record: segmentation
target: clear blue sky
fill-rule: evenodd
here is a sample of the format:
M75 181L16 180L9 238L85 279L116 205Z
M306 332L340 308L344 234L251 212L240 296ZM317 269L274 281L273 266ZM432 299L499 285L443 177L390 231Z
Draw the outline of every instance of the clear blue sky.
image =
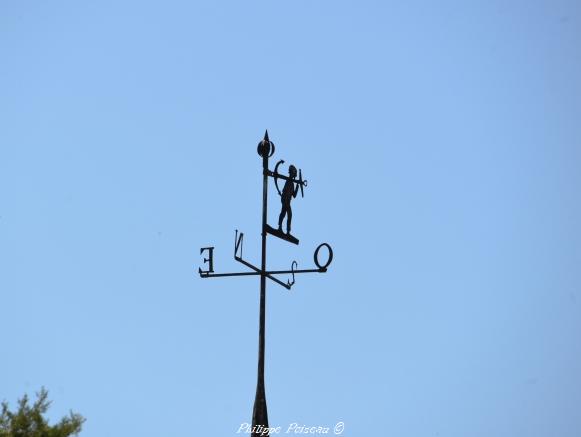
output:
M250 421L256 378L259 282L257 278L203 280L196 276L200 246L216 245L216 271L242 269L232 258L235 228L245 232L245 255L258 263L261 190L260 161L255 148L267 127L277 147L276 157L299 166L310 183L304 199L294 201L294 232L302 240L299 247L269 240L269 266L286 269L295 258L303 269L311 266L313 249L322 241L332 243L336 257L327 275L300 276L292 292L268 284L266 382L270 424L332 425L344 420L347 436L474 437L575 437L581 434L581 194L581 6L575 1L377 2L312 1L152 2L3 1L0 7L0 325L2 336L0 398L11 402L44 386L51 392L53 421L71 409L87 417L82 437L234 435L241 422ZM271 188L271 222L280 204Z

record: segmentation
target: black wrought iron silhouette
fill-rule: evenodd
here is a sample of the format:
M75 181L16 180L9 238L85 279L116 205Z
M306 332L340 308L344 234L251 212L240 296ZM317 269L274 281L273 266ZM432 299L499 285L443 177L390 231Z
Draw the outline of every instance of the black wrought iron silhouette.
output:
M261 267L257 267L243 259L243 242L244 234L236 229L234 245L234 259L249 268L251 271L227 273L215 273L213 259L214 247L205 247L200 249L200 254L208 254L202 259L208 270L197 269L201 278L210 278L234 276L260 276L259 350L257 386L252 419L252 436L263 436L268 435L268 420L264 379L265 329L265 306L266 278L289 290L295 283L295 274L310 273L324 273L333 260L333 251L329 244L323 243L318 246L314 253L314 262L317 268L305 269L297 269L298 265L297 261L292 261L290 270L266 270L266 249L267 233L294 244L299 244L299 240L290 233L292 216L291 199L296 198L299 188L304 198L304 189L307 185L307 181L303 180L301 170L297 170L293 165L289 166L288 176L280 174L278 168L285 160L278 161L273 172L268 167L269 159L274 155L275 145L269 139L267 130L263 140L258 144L257 151L262 158L263 169L262 234ZM276 188L281 198L282 206L278 222L278 228L271 227L267 222L268 178L274 178ZM319 259L319 253L323 247L328 251L327 260L322 264ZM291 275L292 279L287 279L286 283L274 276L283 274ZM278 185L278 179L286 180L282 192ZM282 230L282 224L286 215L286 234Z
M302 174L299 170L299 181L295 180L297 173L296 167L293 165L289 165L289 177L287 178L282 191L282 193L278 185L278 177L279 179L278 167L285 162L281 160L276 164L274 173L275 185L281 198L282 207L278 222L278 231L282 234L282 224L286 214L287 220L287 233L290 237L292 216L291 200L296 197L300 187L302 197L304 197L303 186L307 186L307 181L302 181Z

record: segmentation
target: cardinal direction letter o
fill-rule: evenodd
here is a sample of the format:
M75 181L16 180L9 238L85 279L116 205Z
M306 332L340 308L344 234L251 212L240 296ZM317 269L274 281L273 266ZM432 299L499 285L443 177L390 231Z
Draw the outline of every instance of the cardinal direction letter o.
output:
M314 261L318 268L322 271L326 271L327 268L331 263L333 259L333 251L330 245L326 243L321 243L316 249L314 255ZM328 258L325 264L321 265L318 258L319 256L319 252L322 247L326 247L328 251Z

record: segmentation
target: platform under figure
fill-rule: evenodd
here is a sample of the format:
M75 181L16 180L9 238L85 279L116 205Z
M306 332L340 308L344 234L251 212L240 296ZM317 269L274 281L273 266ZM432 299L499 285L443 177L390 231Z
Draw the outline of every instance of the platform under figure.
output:
M287 219L286 226L286 234L291 235L292 210L291 205L291 200L297 196L299 185L293 182L297 175L297 170L293 165L289 165L289 179L287 179L281 193L281 199L282 207L278 222L278 231L282 233L282 225L285 215Z

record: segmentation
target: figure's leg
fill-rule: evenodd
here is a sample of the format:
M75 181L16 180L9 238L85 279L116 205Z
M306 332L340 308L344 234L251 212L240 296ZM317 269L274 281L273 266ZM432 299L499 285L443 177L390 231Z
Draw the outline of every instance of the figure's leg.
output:
M292 211L292 210L289 203L289 205L287 209L287 234L290 234L291 230Z
M278 228L282 233L282 222L287 211L287 207L285 203L282 204L281 212L279 216L278 227Z

